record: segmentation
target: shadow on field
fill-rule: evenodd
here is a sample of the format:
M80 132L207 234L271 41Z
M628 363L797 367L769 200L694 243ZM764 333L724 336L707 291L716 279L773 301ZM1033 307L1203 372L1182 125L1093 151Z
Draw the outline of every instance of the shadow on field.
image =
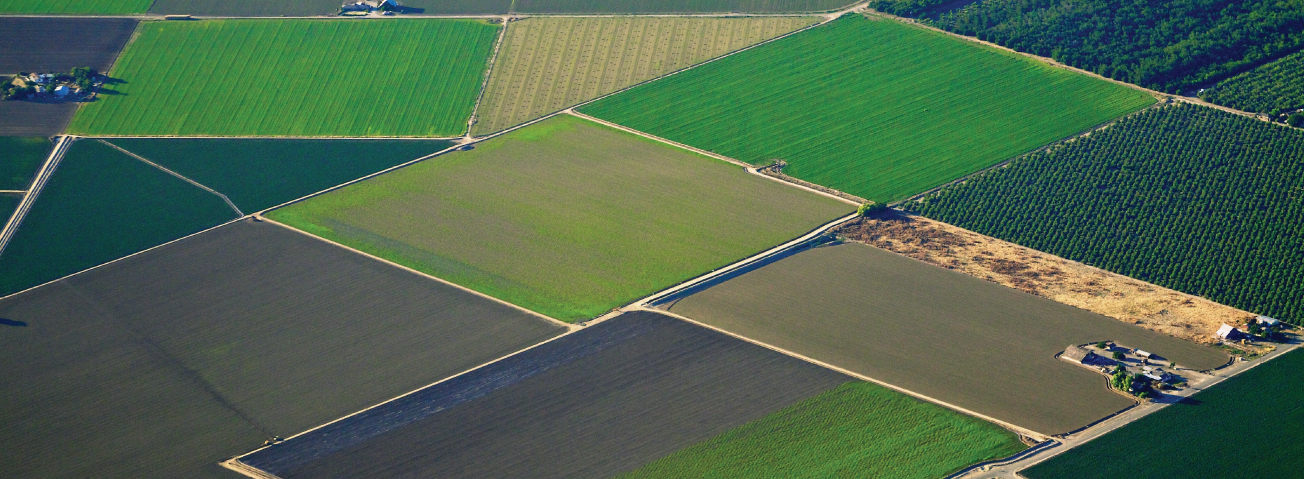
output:
M28 326L28 322L12 320L8 319L0 318L0 325L18 327L24 327Z

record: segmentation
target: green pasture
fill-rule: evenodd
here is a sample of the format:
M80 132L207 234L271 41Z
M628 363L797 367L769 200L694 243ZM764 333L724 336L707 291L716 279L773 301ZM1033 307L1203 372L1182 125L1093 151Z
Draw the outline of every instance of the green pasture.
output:
M883 203L899 200L1154 103L1151 95L926 29L882 18L850 15L825 25L634 89L581 108L582 112L665 138L759 165L781 158L789 175Z
M623 304L792 239L854 209L846 204L745 173L741 168L570 116L560 116L476 145L473 150L445 154L269 213L269 218L559 319L573 321L595 317Z
M245 213L254 213L442 150L453 144L445 140L359 140L192 138L184 139L121 138L110 140L116 145L150 160L227 196Z
M1297 477L1304 468L1304 435L1298 426L1304 422L1304 388L1299 387L1304 378L1304 353L1295 351L1251 369L1224 382L1021 472L1023 476L1035 479L1110 479L1124 477L1140 479L1165 479L1179 477L1203 477L1229 479L1244 479L1278 477Z
M145 13L151 6L154 0L0 0L0 14L102 14L107 15L114 14L118 15L139 14Z
M77 112L68 131L86 135L313 136L340 137L449 137L464 134L499 27L481 20L409 19L398 21L362 21L339 19L255 19L178 22L143 22L135 41L128 46L109 75L118 81Z
M41 137L0 137L0 190L25 190L40 167L50 152L52 145L49 139Z
M975 463L1008 456L1026 448L1013 433L989 423L920 401L870 383L852 382L675 453L618 477L623 479L706 477L719 478L863 477L906 479L936 479Z
M0 257L0 295L9 294L167 242L235 218L235 213L219 198L93 140L79 140L69 149Z

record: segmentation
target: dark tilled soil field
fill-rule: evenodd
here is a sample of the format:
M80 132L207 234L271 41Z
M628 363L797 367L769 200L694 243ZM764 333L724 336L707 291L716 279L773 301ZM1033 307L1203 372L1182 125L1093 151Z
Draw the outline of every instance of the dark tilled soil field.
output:
M157 15L176 14L206 16L233 16L237 17L254 16L260 17L333 15L338 13L343 2L339 0L156 0L148 12Z
M130 38L138 20L122 18L0 17L0 54L0 73L11 74L22 72L65 72L75 67L92 67L104 72L108 71L119 53Z
M0 444L7 445L0 468L19 477L189 477L195 464L209 464L258 446L268 433L287 437L557 335L565 329L540 318L393 267L281 227L265 223L236 223L0 301L0 359L7 365L0 369ZM162 468L158 474L136 474L152 467Z
M72 102L61 102L47 103L27 101L0 101L0 136L52 136L61 133L68 124L77 109L78 103Z
M848 377L697 326L654 313L637 311L582 330L504 361L417 393L412 400L399 400L243 459L285 478L529 477L604 478L629 470L842 384ZM371 438L360 443L354 437Z
M1105 376L1055 358L1067 345L1108 340L1154 352L1187 367L1202 369L1224 365L1230 358L1221 352L1026 293L861 244L853 243L814 249L795 254L673 303L670 311L779 347L784 348L992 417L1045 434L1056 434L1078 429L1132 404L1131 400L1107 389Z

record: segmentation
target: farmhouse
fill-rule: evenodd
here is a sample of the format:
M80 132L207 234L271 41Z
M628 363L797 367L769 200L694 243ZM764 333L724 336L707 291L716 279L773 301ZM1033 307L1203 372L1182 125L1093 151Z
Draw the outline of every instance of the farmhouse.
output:
M1078 364L1087 365L1095 363L1100 358L1093 352L1080 346L1074 345L1069 345L1061 356L1064 359Z
M392 0L357 0L356 2L350 3L345 3L340 9L345 12L366 12L383 9L386 7L397 7L397 4Z

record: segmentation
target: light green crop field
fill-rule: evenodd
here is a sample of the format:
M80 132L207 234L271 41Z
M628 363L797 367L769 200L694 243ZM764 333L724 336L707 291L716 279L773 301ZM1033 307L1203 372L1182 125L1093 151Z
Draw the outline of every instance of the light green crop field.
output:
M852 382L673 454L619 477L625 479L702 477L723 478L872 477L902 479L936 479L975 463L1011 455L1026 448L1013 433L989 423L914 399L871 383Z
M136 40L131 43L109 75L122 81L79 110L68 130L87 135L127 135L449 137L463 134L478 95L487 61L500 27L480 20L406 19L399 21L304 20L261 19L257 20L211 20L188 22L142 22Z
M565 114L476 145L474 149L439 156L269 213L269 218L559 319L573 321L599 316L613 308L787 241L851 211L852 206L743 172L741 168Z
M752 163L786 160L786 174L880 202L902 199L1154 103L1146 93L918 27L882 18L850 15L833 22L622 93L580 108L585 113L665 138Z
M154 0L0 0L0 14L138 14L146 12Z
M618 90L781 35L812 24L820 19L815 17L692 18L650 17L579 18L573 17L538 17L510 23L477 114L477 122L471 130L477 135L495 132Z

